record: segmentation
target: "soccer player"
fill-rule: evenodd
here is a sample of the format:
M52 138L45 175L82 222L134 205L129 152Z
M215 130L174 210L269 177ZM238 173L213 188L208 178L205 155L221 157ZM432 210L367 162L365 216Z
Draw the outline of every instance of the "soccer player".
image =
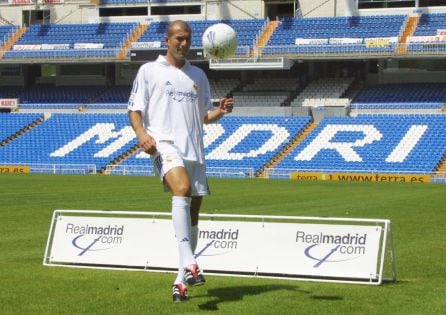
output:
M195 260L194 253L198 237L198 218L203 196L210 194L206 176L203 139L203 125L217 121L226 114L231 113L233 108L232 98L222 98L216 108L212 107L209 82L204 72L199 68L190 64L186 57L191 45L191 28L185 21L177 20L169 24L165 38L167 49L166 56L160 55L156 61L146 63L140 67L134 81L128 105L130 123L138 139L140 148L151 155L155 170L168 191L172 193L172 219L179 250L179 266L178 273L173 285L173 301L178 302L188 299L187 285L203 285L205 279Z

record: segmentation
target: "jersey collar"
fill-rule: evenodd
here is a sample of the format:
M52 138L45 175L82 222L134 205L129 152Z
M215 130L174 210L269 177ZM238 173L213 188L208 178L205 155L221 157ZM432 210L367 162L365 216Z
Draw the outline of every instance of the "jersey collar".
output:
M165 66L171 67L172 66L167 60L165 56L161 55L159 55L156 61L157 62ZM181 69L186 69L190 64L191 63L187 60L186 59L185 63Z

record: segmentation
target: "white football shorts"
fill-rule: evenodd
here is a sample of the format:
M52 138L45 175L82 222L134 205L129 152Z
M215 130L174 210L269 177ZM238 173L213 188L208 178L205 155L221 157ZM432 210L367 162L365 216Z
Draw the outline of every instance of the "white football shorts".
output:
M169 141L162 141L157 144L157 152L153 155L151 155L155 171L163 182L164 177L173 167L184 167L188 173L191 184L191 196L200 196L209 195L210 192L206 175L206 166L197 162L183 159L183 157L181 153L175 145Z

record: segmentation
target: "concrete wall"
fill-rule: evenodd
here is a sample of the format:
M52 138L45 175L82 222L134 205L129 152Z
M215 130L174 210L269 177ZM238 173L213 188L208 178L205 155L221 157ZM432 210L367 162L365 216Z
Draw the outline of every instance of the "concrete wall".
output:
M0 4L0 16L16 25L23 25L22 14L22 10L51 9L51 23L86 23L109 22L130 22L149 23L153 21L158 21L176 19L192 20L209 19L236 19L265 18L266 14L265 9L265 2L262 0L235 0L227 1L217 0L197 1L192 5L202 5L202 13L190 15L156 16L150 15L150 6L162 6L166 4L158 3L148 5L149 11L149 15L145 16L127 17L99 17L99 10L98 6L92 5L90 0L65 0L65 4L55 5L16 5L12 6L5 3ZM352 0L295 0L300 6L304 17L357 15L364 13L358 11ZM365 14L395 14L395 10L363 10ZM106 7L119 7L124 5L110 5ZM139 4L135 6L143 6L143 4ZM412 8L407 11L413 11Z
M22 10L42 10L51 9L51 23L87 23L110 22L130 22L149 23L153 21L158 21L178 19L190 20L213 19L239 19L260 18L264 17L264 2L260 0L224 1L208 1L202 3L202 14L185 15L159 16L150 15L150 6L161 6L165 4L156 3L148 6L149 15L145 16L117 17L99 17L99 7L90 4L90 1L80 1L66 0L64 4L56 5L14 5L0 4L0 16L10 22L16 25L23 25ZM123 5L110 5L109 7L119 7ZM194 5L201 4L197 1ZM136 6L143 6L141 3Z
M300 0L299 2L302 13L304 17L322 17L345 16L358 15L359 13L356 6L352 0Z

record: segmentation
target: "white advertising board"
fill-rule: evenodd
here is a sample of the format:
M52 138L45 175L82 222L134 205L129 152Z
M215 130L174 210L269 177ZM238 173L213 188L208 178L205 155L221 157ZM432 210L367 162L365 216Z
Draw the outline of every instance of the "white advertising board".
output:
M335 222L312 223L323 218L286 217L299 219L295 222L275 222L274 217L264 217L260 220L247 221L245 216L231 216L231 221L224 216L212 216L213 220L206 220L206 215L201 215L198 245L195 254L200 266L206 273L291 278L330 280L348 282L381 283L384 258L384 247L388 221L383 221L379 224L368 222L347 222L344 218L342 224ZM55 212L44 260L44 265L62 265L71 266L176 271L178 261L177 246L170 217L165 214L147 212L145 217L138 213L138 217L123 217L121 211L112 217L109 210L104 217L93 211L89 216L77 211L73 213Z
M362 44L363 42L363 38L330 38L329 40L329 44Z
M19 103L17 98L6 98L4 99L0 98L0 108L6 108L15 109L17 108Z
M328 44L329 39L327 38L296 38L295 40L295 44L298 45L323 45Z
M104 45L103 43L74 43L73 49L103 49Z
M70 49L70 44L64 44L58 43L60 44L42 44L41 46L41 50L65 50Z
M161 46L161 41L154 41L150 42L133 42L131 46L132 46L133 49L145 49L156 48L160 48Z
M39 50L41 49L41 45L21 44L16 44L18 45L13 45L13 50Z

